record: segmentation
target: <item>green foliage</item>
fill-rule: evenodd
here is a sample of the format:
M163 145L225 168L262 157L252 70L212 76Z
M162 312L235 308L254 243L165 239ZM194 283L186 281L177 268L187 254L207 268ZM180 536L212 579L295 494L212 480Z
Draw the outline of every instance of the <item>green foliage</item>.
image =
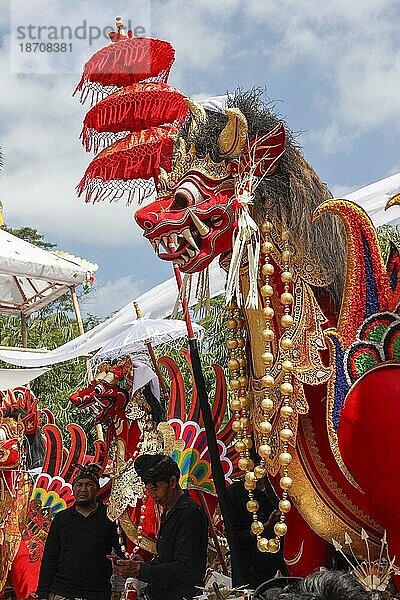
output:
M44 239L44 235L40 234L37 229L31 227L11 228L4 224L2 227L2 229L13 235L41 248L46 250L50 250L56 247L58 245L48 242Z
M383 225L377 229L378 239L380 246L382 255L385 262L386 262L389 254L390 244L391 240L400 251L400 225Z

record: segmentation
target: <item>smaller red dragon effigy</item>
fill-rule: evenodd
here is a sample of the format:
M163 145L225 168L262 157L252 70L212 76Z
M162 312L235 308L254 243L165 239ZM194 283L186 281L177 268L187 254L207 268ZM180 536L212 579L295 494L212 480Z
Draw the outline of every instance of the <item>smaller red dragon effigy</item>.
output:
M108 501L108 514L111 519L117 521L128 539L128 551L133 549L154 553L159 516L151 498L146 495L144 488L134 469L134 462L139 454L163 452L172 455L182 470L181 484L187 488L215 496L205 432L201 425L196 392L194 388L190 411L186 414L185 390L182 375L176 363L167 356L158 360L167 370L171 378L171 388L167 412L168 422L161 420L163 411L159 402L151 391L150 380L138 390L135 386L135 370L140 368L140 362L128 356L116 361L113 365L105 363L100 365L95 380L85 389L75 393L70 397L73 404L82 410L92 410L96 423L108 424L106 439L107 446L114 449L112 465L108 472L111 479L111 492ZM232 461L235 451L231 444L233 436L229 421L222 425L226 409L226 384L222 369L215 365L217 380L216 395L213 407L213 415L216 428L220 430L218 438L221 459L228 482L233 472L237 470Z

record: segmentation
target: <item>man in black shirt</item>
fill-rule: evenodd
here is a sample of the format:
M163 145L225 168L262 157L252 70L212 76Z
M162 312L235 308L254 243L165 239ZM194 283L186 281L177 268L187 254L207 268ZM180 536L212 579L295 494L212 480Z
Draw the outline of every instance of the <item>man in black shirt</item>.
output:
M135 460L135 468L155 503L163 508L160 529L157 542L157 557L150 562L143 562L139 559L130 561L118 560L114 566L115 573L125 577L134 577L149 584L146 590L147 596L153 600L174 600L189 599L200 593L197 587L203 586L205 573L208 538L208 525L206 516L198 504L191 499L190 495L182 490L179 484L180 472L178 466L169 456L159 455L142 455Z
M51 600L56 597L71 600L77 599L86 600L109 600L111 592L110 579L112 572L111 562L107 557L113 549L119 551L118 537L115 525L108 519L105 506L96 500L99 489L99 467L93 463L79 467L79 472L74 480L72 489L76 500L73 506L57 514L53 519L45 547L40 573L37 595L40 600Z

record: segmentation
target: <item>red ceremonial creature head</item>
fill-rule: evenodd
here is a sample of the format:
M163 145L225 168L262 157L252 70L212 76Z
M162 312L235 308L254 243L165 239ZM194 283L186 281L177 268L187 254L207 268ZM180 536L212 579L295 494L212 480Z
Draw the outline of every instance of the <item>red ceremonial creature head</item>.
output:
M92 412L96 424L101 423L105 423L108 419L118 415L126 406L128 399L128 395L126 390L120 387L120 383L123 378L127 377L132 369L130 361L125 362L114 366L107 364L100 365L98 373L95 378L87 388L74 393L69 397L73 404L78 408L85 411Z
M0 416L9 417L16 419L20 416L22 420L25 435L36 435L40 422L39 416L38 401L30 389L23 386L19 386L11 390L0 391Z
M171 172L167 174L162 168L158 184L158 199L137 211L135 218L161 259L175 262L184 273L193 273L205 269L215 257L232 249L233 234L237 225L238 210L241 206L239 187L249 176L257 178L268 176L274 172L284 151L285 141L285 131L282 124L275 120L275 126L265 133L248 140L249 130L247 119L238 107L228 108L225 115L208 113L197 103L187 100L191 113L190 126L178 139L173 155ZM216 120L220 127L215 140L217 125Z

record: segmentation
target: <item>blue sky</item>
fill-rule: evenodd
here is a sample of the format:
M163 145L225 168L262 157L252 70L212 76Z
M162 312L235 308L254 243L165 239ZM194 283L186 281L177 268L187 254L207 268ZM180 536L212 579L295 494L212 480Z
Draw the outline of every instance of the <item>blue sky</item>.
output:
M93 42L72 40L73 52L63 56L44 54L33 58L19 54L16 26L26 26L30 23L61 26L64 22L77 26L85 20L96 26L112 25L117 14L144 26L147 34L171 41L176 50L176 59L168 82L188 95L204 98L234 90L238 85L245 89L254 86L264 86L292 130L305 132L299 138L308 160L337 196L400 171L399 141L400 111L400 2L396 0L252 0L162 0L120 3L101 0L80 2L56 0L31 0L28 8L22 0L2 0L0 7L1 27L0 67L2 82L2 107L0 115L0 138L7 163L0 181L0 197L4 205L6 222L13 227L28 225L35 227L61 248L99 263L97 289L87 299L87 310L102 315L121 307L138 294L170 276L170 267L158 260L133 221L133 207L106 204L86 205L76 197L74 189L91 158L83 149L78 139L85 109L71 94L80 76L82 64L107 41L103 39Z

